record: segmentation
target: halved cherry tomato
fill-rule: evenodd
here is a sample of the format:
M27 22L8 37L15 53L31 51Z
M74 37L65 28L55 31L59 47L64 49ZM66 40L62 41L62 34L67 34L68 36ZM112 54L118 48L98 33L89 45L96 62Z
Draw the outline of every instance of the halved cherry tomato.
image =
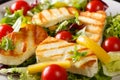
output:
M67 73L65 69L55 64L53 64L48 66L43 70L43 71L41 76L42 80L67 80Z
M105 11L108 7L108 5L101 0L92 0L87 4L86 9L86 10L91 12L95 12L99 10L104 10Z
M120 39L116 37L110 37L108 38L103 42L102 46L107 52L112 51L120 51Z
M13 4L12 4L10 8L12 13L16 12L15 11L23 9L23 14L26 15L28 13L26 12L30 10L30 6L26 1L22 0L18 0Z
M4 36L8 35L7 34L12 32L13 30L12 26L5 24L4 25L0 25L0 39Z
M67 41L71 41L72 39L72 34L68 31L64 31L66 30L58 32L56 36L55 37L55 38L62 39Z

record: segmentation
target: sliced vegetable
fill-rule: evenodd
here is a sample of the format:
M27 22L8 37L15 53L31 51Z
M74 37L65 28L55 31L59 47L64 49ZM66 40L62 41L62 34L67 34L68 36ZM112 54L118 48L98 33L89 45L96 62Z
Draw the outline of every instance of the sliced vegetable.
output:
M19 17L16 21L14 25L12 26L14 29L13 33L14 32L18 32L20 29L22 21L22 17Z
M42 74L42 78L41 76L42 80L67 80L67 74L66 70L62 67L58 65L54 64L52 64L48 66L43 70Z
M106 64L107 63L111 62L110 61L110 57L103 48L102 48L96 43L92 40L87 37L88 36L82 35L84 36L79 36L77 40L77 43L81 44L92 50L94 53L95 55L96 53L96 55L100 61L101 61Z
M32 65L28 66L27 70L28 70L29 73L35 73L42 72L46 66L47 67L48 65L55 64L56 64L66 69L66 68L70 68L71 66L70 62L68 61L52 61L48 62L44 62Z

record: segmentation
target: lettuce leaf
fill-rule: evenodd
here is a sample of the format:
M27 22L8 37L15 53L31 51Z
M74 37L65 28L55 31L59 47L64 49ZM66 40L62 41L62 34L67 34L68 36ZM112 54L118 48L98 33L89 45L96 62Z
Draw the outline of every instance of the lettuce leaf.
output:
M107 17L107 20L104 32L104 38L107 38L111 36L119 37L120 39L120 31L119 33L120 29L120 14L117 15L113 16L111 16L111 15Z
M5 24L14 25L14 24L19 17L23 17L23 10L19 10L17 11L13 14L9 14L11 13L5 15L0 21L0 24Z

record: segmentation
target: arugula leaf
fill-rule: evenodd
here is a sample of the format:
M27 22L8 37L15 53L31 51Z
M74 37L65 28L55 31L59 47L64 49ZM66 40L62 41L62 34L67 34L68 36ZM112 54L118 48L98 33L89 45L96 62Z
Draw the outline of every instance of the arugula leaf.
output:
M13 44L12 40L6 37L3 37L0 44L0 49L7 50L5 51L9 50L13 50L15 47Z
M83 57L87 55L87 52L78 52L77 46L75 46L74 51L69 52L72 53L73 53L72 59L74 63L75 62L77 61L82 57Z

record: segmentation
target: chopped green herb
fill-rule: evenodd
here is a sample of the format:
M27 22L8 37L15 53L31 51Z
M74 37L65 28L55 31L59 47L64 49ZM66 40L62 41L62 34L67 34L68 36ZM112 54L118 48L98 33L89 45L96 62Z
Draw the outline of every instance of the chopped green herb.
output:
M87 52L78 52L78 50L76 46L75 45L74 51L69 52L72 53L73 53L72 59L74 63L75 62L77 61L82 57L83 57L87 55Z
M9 50L13 50L15 47L13 44L12 40L6 37L3 37L0 44L0 49L7 50L5 51Z

